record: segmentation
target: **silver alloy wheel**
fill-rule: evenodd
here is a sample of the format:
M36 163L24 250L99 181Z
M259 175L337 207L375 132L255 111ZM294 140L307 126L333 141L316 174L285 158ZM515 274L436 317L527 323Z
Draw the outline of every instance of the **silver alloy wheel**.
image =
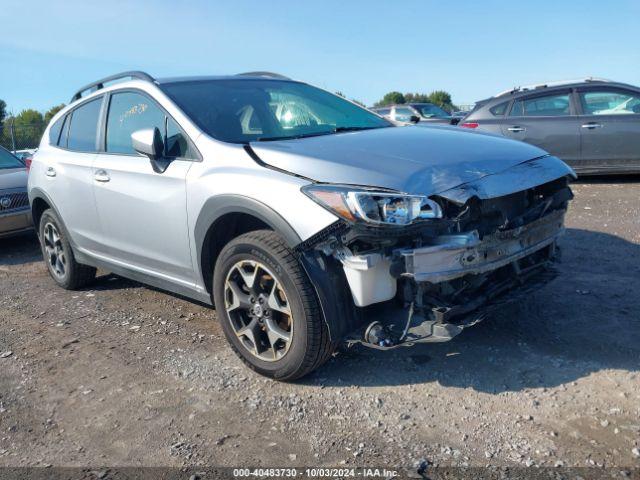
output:
M47 223L43 230L43 236L44 248L46 253L50 271L58 278L62 279L65 275L67 267L67 260L63 245L58 231L55 225L51 223Z
M249 260L242 260L234 265L230 270L225 281L225 307L233 329L243 346L254 356L264 361L274 361L282 359L288 353L293 337L293 319L289 302L284 290L276 276L265 266L260 262Z

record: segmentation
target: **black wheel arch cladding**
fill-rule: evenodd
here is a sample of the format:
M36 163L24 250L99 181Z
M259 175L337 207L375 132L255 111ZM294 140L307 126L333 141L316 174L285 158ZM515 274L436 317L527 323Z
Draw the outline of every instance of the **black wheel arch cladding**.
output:
M295 251L317 294L332 341L338 340L359 326L359 315L355 306L343 271L334 259L326 257L319 252L297 248L303 241L289 223L278 213L263 203L245 196L229 194L213 197L205 203L195 224L194 236L196 243L199 274L205 285L210 285L210 279L205 277L207 272L203 267L203 255L206 255L207 235L219 219L228 214L245 214L258 219L281 236L289 247Z

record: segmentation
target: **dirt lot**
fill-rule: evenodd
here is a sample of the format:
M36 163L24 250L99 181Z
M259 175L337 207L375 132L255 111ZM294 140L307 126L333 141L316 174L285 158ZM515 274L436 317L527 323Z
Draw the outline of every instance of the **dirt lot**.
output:
M640 178L591 181L575 185L576 198L569 214L559 277L540 291L445 344L419 346L386 353L359 347L340 353L323 368L298 384L280 384L254 375L228 350L213 310L104 273L90 289L73 293L57 288L47 274L35 240L29 236L0 243L0 466L62 465L69 466L205 465L232 466L343 465L411 467L424 458L439 465L640 466Z

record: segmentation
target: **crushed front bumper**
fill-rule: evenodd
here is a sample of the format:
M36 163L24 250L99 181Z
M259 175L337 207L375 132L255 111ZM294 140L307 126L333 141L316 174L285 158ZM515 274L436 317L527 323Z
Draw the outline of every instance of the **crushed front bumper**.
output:
M556 241L564 231L564 210L558 210L519 228L496 232L481 239L476 232L441 236L430 246L398 251L392 270L399 272L411 294L404 297L410 308L400 308L390 302L371 311L368 326L351 336L347 343L361 343L376 348L387 349L419 343L448 341L469 327L484 319L498 307L540 287L556 276L554 270L549 268L556 254Z
M550 214L525 226L510 230L497 232L480 240L476 231L455 235L438 236L436 245L401 252L405 264L403 275L410 276L417 282L426 282L437 283L454 279L470 274L482 274L497 269L529 255L555 242L564 231L564 219L565 211L561 210Z

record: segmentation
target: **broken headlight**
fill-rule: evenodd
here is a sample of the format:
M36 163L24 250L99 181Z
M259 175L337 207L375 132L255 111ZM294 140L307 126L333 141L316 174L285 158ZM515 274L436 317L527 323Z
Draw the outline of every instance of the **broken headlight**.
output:
M362 221L373 224L384 225L406 225L423 220L442 218L442 211L439 205L425 196L404 194L349 186L312 184L302 188L303 193L333 213L351 222Z

